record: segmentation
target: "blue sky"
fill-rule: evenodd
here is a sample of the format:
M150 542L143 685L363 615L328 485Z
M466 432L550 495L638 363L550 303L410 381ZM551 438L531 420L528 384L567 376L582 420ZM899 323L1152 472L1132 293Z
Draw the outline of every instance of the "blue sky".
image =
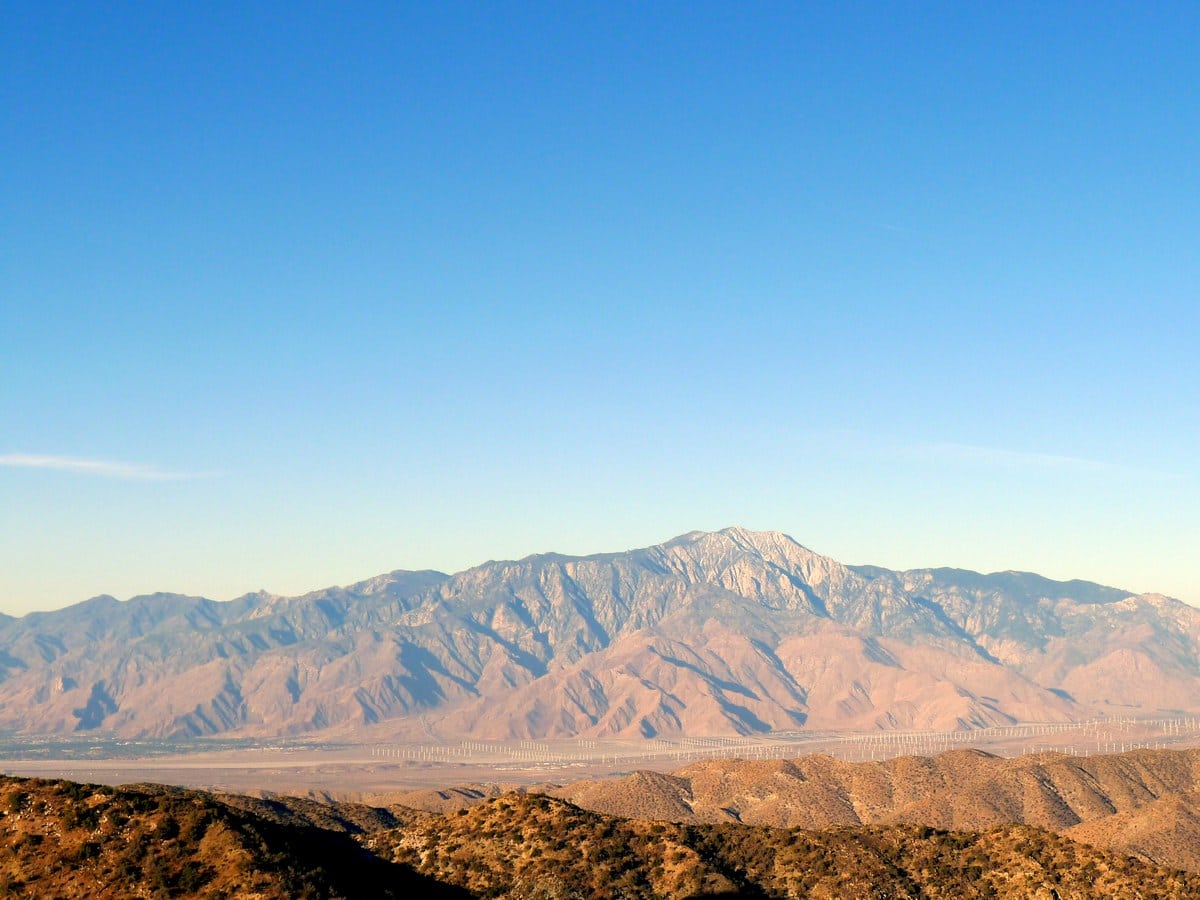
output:
M1200 9L1193 4L101 4L3 3L0 80L0 608L11 613L164 589L225 599L256 588L290 594L398 568L460 569L489 558L617 550L730 524L783 531L848 563L1032 570L1200 600L1200 313L1200 61Z

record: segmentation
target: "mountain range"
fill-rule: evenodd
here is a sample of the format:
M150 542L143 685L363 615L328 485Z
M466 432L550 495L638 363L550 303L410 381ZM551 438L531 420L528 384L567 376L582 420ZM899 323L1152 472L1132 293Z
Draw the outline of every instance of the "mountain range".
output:
M895 570L838 563L779 533L730 528L715 532L694 532L646 549L581 557L546 554L480 565L453 575L430 571L397 571L351 585L288 598L259 592L224 602L173 594L144 595L122 602L104 595L61 610L0 619L0 730L15 734L66 735L78 732L134 737L313 735L368 740L467 736L484 739L748 734L773 730L957 729L1031 721L1068 721L1102 715L1200 711L1200 610L1171 598L1017 572L984 574L954 569Z

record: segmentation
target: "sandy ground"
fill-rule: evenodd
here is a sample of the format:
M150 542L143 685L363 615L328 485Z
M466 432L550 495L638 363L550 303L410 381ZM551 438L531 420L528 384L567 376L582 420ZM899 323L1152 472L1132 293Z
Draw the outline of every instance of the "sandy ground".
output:
M1139 747L1171 749L1200 746L1200 719L1108 720L1079 724L1046 723L961 732L779 733L738 738L678 738L659 740L508 742L459 741L436 744L370 744L329 747L299 744L180 753L158 751L151 755L107 755L100 743L83 758L64 758L81 752L56 756L54 744L40 744L38 758L0 759L0 771L10 774L112 784L153 782L241 793L269 792L386 803L392 795L411 790L465 784L535 785L624 774L637 769L669 771L703 758L791 758L811 753L826 753L851 762L907 755L931 755L953 749L976 748L1004 756L1051 750L1082 755L1125 751Z

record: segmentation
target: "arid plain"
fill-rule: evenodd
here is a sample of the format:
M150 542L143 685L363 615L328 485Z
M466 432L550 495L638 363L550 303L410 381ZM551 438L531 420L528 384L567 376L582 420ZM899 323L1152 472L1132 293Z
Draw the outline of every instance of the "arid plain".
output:
M1182 750L1200 746L1200 717L1149 719L1119 718L1078 723L1037 723L953 732L785 733L743 737L720 736L665 739L462 741L451 743L392 743L345 745L277 741L248 746L183 750L168 741L64 742L50 740L3 745L0 770L10 774L111 784L154 782L205 789L379 803L412 801L412 792L468 785L478 788L566 784L586 779L621 776L637 770L669 772L696 761L721 759L782 760L817 754L849 763L881 761L903 756L932 756L952 750L973 749L1008 758L1050 753L1079 757L1158 749Z

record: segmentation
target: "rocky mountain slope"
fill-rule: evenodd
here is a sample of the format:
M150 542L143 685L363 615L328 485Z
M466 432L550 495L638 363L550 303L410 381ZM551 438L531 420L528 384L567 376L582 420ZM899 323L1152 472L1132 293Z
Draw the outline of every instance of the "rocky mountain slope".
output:
M453 815L316 806L295 801L264 801L148 786L112 788L64 782L0 778L0 889L5 896L82 898L195 897L208 900L340 897L350 900L393 897L614 898L725 896L824 898L1024 898L1195 897L1200 891L1200 876L1101 851L1034 827L1011 825L973 833L912 826L845 828L816 832L739 825L688 825L607 817L546 796L507 794Z
M693 823L737 822L752 825L814 829L871 825L914 824L950 830L981 831L1015 822L1037 827L1161 864L1200 872L1200 751L1137 751L1116 755L1080 757L1052 753L1005 759L970 749L932 757L905 757L879 762L849 763L821 755L773 761L714 760L695 763L668 774L641 772L619 779L578 782L553 791L554 795L603 814Z
M484 565L450 576L434 572L396 572L357 584L292 598L253 594L228 602L161 594L121 602L102 596L63 610L0 621L0 729L21 733L105 732L125 736L279 735L324 734L371 740L408 736L516 738L739 734L776 729L958 728L1024 721L1061 721L1106 713L1200 710L1200 611L1168 598L1012 572L988 575L946 569L903 572L847 566L808 550L785 535L733 529L692 533L653 548L585 557L546 555Z

